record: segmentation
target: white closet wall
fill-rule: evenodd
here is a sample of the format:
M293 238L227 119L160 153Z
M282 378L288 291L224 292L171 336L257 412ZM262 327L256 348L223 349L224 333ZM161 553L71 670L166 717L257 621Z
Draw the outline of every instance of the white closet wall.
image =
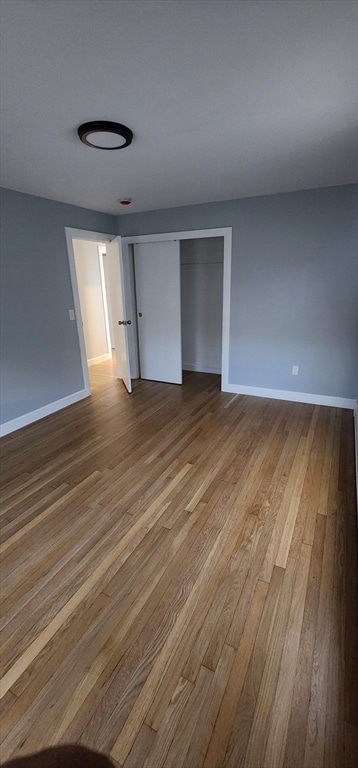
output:
M109 356L109 352L106 331L98 248L98 243L80 240L73 240L73 246L78 287L85 342L87 360L89 364L97 362Z
M111 343L112 348L114 348L114 342L116 330L115 325L117 321L115 307L116 309L116 291L115 282L117 278L117 271L115 270L114 259L115 257L111 254L106 253L103 257L103 263L107 301L107 305L109 326Z
M222 237L216 238L206 238L180 241L181 263L181 300L182 322L182 365L184 370L189 370L213 373L221 373L222 338L223 269L223 253L224 241Z

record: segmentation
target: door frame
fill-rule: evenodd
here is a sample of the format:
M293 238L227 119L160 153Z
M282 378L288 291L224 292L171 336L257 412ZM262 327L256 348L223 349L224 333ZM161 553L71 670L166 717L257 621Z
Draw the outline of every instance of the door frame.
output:
M108 243L117 237L116 235L79 229L75 228L65 227L65 232L71 283L73 296L76 325L80 351L82 371L84 383L85 396L91 395L87 358L81 312L78 285L73 245L73 239L103 243Z
M136 235L126 237L122 236L122 248L123 254L129 255L129 246L139 243L173 240L200 239L204 238L223 237L224 241L223 268L223 304L222 327L222 360L221 383L221 390L225 392L230 391L229 386L229 345L230 323L231 281L232 241L232 227L195 230L188 230L176 232ZM137 360L137 368L139 371L139 360Z

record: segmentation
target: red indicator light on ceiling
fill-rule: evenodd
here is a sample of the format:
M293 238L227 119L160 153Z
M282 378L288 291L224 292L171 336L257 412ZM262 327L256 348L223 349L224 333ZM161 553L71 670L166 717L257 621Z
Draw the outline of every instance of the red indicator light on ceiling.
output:
M121 199L118 201L120 205L125 206L127 206L131 204L132 202L132 200L130 199Z

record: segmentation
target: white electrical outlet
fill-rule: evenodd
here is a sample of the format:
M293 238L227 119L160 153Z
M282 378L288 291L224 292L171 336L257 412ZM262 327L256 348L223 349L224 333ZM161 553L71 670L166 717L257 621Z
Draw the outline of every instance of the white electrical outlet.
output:
M75 320L75 313L74 309L69 309L69 319L71 320Z
M298 375L299 371L299 366L297 365L293 365L292 370L292 375Z

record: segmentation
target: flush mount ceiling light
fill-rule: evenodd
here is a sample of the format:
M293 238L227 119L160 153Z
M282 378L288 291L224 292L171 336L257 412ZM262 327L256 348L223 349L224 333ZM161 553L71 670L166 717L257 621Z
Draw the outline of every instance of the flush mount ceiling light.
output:
M92 121L82 124L78 129L78 135L81 141L88 146L105 150L115 150L129 146L133 138L133 132L127 127L116 122L104 121Z

